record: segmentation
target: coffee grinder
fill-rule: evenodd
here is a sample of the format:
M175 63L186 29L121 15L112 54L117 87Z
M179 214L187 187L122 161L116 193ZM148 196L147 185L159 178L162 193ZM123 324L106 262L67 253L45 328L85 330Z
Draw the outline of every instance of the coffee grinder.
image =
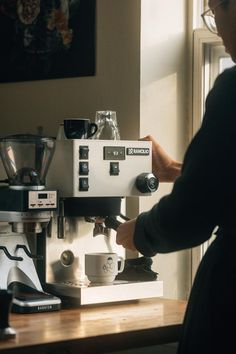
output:
M37 263L42 261L42 256L37 254L37 234L41 233L49 224L53 214L57 210L58 202L57 190L45 190L45 180L47 173L55 148L55 143L53 138L36 135L26 134L18 134L5 137L0 139L0 155L8 178L1 181L0 194L0 265L1 269L0 276L0 289L7 289L13 292L13 298L12 311L23 313L37 312L59 310L61 302L60 299L43 291L36 269Z

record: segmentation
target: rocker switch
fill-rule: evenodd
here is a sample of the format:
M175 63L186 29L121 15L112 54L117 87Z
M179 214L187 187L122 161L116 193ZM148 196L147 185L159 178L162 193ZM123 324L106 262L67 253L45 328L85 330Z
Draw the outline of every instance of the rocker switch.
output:
M89 187L89 179L87 178L79 178L79 191L88 191Z
M89 157L89 147L87 146L80 146L79 149L79 158L82 159L83 159L87 160Z
M110 175L119 175L120 170L119 169L119 162L110 162Z
M84 162L79 162L79 174L82 175L88 175L89 173L89 165L87 161L82 161Z

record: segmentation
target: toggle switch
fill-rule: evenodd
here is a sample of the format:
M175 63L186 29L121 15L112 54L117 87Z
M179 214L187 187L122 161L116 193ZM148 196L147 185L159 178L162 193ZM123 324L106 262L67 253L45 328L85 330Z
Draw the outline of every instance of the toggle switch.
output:
M88 191L89 187L89 179L87 178L79 178L79 191Z
M89 157L89 147L87 146L80 146L79 149L79 158L82 159L83 159L87 160Z
M120 170L119 169L119 162L110 162L110 175L119 175Z
M89 173L89 163L86 161L82 161L84 162L79 162L79 174L82 175L88 175Z

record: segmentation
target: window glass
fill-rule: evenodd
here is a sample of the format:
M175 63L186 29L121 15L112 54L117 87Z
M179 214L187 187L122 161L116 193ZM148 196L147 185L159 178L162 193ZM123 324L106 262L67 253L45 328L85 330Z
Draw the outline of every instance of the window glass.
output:
M229 57L222 57L224 58L220 58L219 63L219 71L221 72L228 68L233 67L231 66L235 65L231 58Z
M210 85L209 89L212 87L217 76L226 69L235 65L231 58L230 57L225 51L225 50L224 46L220 43L221 44L209 44L209 66L210 64L209 81ZM207 91L206 94L208 93Z

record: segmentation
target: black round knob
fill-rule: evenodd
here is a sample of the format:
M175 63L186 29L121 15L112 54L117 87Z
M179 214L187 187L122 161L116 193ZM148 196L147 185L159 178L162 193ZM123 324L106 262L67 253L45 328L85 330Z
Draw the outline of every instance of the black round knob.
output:
M155 192L158 188L159 184L159 180L151 173L143 173L139 175L136 180L136 186L138 190L142 193L151 193Z

